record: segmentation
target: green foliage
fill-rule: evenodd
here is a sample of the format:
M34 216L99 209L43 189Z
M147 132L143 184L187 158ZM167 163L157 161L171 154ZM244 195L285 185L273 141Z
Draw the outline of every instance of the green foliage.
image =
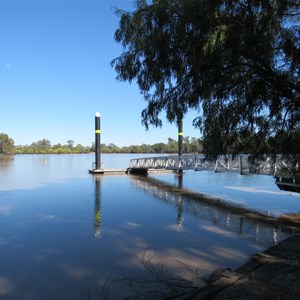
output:
M82 153L87 153L92 152L94 148L93 146L89 147L82 146L81 144L76 144L78 145L74 146L74 141L70 140L68 140L66 145L56 144L52 146L50 141L46 139L44 139L36 142L34 142L30 145L18 146L16 146L15 150L16 154L61 154Z
M52 146L50 140L45 139L34 142L30 145L18 146L15 147L15 154L56 154L87 153L96 151L94 142L89 148L78 143L75 147L73 140L72 147L70 147L70 139L66 145L56 144ZM137 145L132 145L128 146L120 147L112 143L107 144L101 144L101 152L104 153L178 153L178 141L173 139L169 138L167 144L162 143L158 143L151 145L147 144ZM184 142L184 149L185 153L200 153L202 150L201 141L193 137L190 141L190 137L185 137Z
M246 149L250 152L265 153L286 151L288 153L295 151L294 144L300 128L300 28L299 24L300 10L299 1L255 0L239 0L235 1L223 0L153 0L152 3L140 0L136 2L135 12L116 11L120 18L119 27L115 33L115 40L124 46L123 53L111 62L118 75L117 79L123 81L137 81L141 92L148 104L142 112L142 122L147 128L151 125L162 126L160 113L165 112L168 120L172 123L182 119L189 109L199 109L199 117L194 120L194 125L200 129L203 137L205 153L213 156L230 151L240 151ZM287 147L279 145L284 139Z
M152 145L147 144L137 145L132 145L123 147L119 147L111 143L107 145L105 144L101 144L101 152L104 153L169 153L171 154L178 153L178 141L168 137L168 144L162 143L156 143ZM194 137L191 139L186 136L185 141L184 153L200 153L202 150L202 144L200 140Z
M11 139L8 135L4 133L0 133L0 156L3 155L10 155L14 153L14 143L13 139Z
M89 153L95 151L95 142L90 146L84 146L78 143L75 147L73 142L72 147L70 147L70 139L66 145L56 144L52 146L50 141L46 139L40 140L36 142L31 143L31 145L18 146L14 147L12 139L8 139L12 141L12 152L15 152L17 154L60 154L83 153ZM169 138L167 144L161 143L157 143L153 145L144 144L140 145L133 145L129 146L119 147L112 143L107 144L101 144L101 152L104 153L178 153L178 141L173 139ZM202 144L200 140L194 137L191 140L188 136L184 138L184 153L199 153L203 150ZM5 139L1 136L4 136L7 141L7 134L0 134L0 155L1 153L1 141Z
M68 140L67 143L69 147L69 148L73 148L74 145L74 141L72 140Z

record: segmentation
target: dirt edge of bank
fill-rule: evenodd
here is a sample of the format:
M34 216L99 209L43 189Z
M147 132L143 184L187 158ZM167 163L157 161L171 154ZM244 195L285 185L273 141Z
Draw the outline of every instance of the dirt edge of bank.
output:
M229 269L219 269L212 273L208 285L195 291L193 295L187 299L192 300L200 300L212 299L216 300L227 299L269 299L292 300L300 299L300 235L294 235L261 253L255 254L247 263L233 271Z

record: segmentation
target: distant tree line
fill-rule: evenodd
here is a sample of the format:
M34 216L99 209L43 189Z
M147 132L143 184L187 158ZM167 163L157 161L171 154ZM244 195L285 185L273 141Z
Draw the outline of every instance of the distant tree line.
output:
M15 154L61 154L82 153L87 153L93 151L91 147L92 146L84 146L80 144L75 145L74 141L73 140L69 140L66 142L68 143L63 145L59 143L57 144L52 145L50 141L48 139L45 139L34 142L30 145L19 145L15 147Z
M13 140L7 134L1 133L0 136L0 155L23 154L60 154L83 153L87 153L94 152L95 148L94 142L91 146L84 146L80 144L75 145L74 140L68 140L66 144L63 145L59 143L52 145L48 139L44 139L34 142L30 145L19 145L15 146ZM101 152L104 153L178 153L178 141L169 137L167 143L162 143L135 145L120 147L112 143L107 144L101 144ZM201 153L203 149L202 144L200 139L187 136L183 138L183 143L184 153Z
M119 147L112 143L107 144L101 144L101 151L104 153L178 153L178 141L169 137L167 143L156 143L151 145L147 144L138 145L134 145ZM192 137L187 136L183 138L183 149L184 153L201 153L203 149L202 144L200 139Z

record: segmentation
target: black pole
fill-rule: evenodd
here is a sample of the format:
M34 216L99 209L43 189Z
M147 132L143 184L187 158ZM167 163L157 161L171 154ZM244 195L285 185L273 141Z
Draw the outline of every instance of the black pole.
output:
M183 153L183 122L181 118L178 122L178 154L180 157Z
M100 140L101 133L100 126L100 114L98 111L95 116L95 169L101 169L101 157Z

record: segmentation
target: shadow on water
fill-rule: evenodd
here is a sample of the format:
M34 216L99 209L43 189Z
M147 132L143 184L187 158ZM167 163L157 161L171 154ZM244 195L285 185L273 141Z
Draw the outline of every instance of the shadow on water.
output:
M145 291L156 293L156 299L162 299L162 291L171 291L174 285L181 288L176 292L181 293L195 287L194 281L186 279L186 273L190 274L189 278L196 279L196 285L202 284L203 269L196 269L202 263L207 265L207 270L211 267L224 266L224 262L240 264L241 259L247 259L249 253L268 247L294 232L278 223L264 223L235 211L197 195L190 194L183 189L184 177L176 173L177 185L173 186L152 178L131 176L109 177L95 176L86 180L71 180L65 184L51 184L33 189L18 190L1 199L3 207L0 223L0 248L2 255L0 262L0 298L5 300L66 299L125 299L119 296L123 292L139 299L147 298ZM110 276L116 276L126 274L118 281L103 283ZM105 287L112 287L116 296L111 298ZM186 270L177 274L178 264ZM240 243L244 244L239 248Z
M170 184L152 177L144 176L135 176L131 178L133 185L151 194L156 198L176 208L177 210L177 221L178 225L182 225L184 217L184 213L191 215L201 220L211 221L214 224L231 231L237 232L242 236L246 238L250 238L254 240L265 239L269 241L273 240L275 245L278 241L278 235L281 231L288 235L292 235L300 232L300 229L297 223L293 224L286 224L280 219L264 215L256 211L224 202L219 199L209 197L199 193L189 191L183 188L183 179L184 177L182 173L176 173L174 176L177 181L177 185Z
M201 226L205 230L220 233L226 236L226 231L231 235L237 235L243 240L250 240L264 244L268 247L276 244L287 237L296 233L298 229L293 229L286 227L272 219L268 220L262 219L261 215L249 210L226 205L219 202L211 201L212 199L206 198L202 195L189 193L183 189L183 176L179 173L174 175L177 179L177 185L171 185L156 179L145 176L131 176L130 179L133 186L152 196L156 199L176 209L176 220L178 228L184 226L184 217L188 215L202 222L208 222L213 226ZM159 262L155 258L156 252L152 249L146 249L139 261L148 274L140 276L135 276L124 275L122 280L110 281L107 286L109 296L109 289L114 288L118 285L122 284L130 287L134 293L131 299L148 299L151 295L151 299L160 299L164 298L181 299L186 299L195 289L206 284L207 273L204 277L201 267L193 269L181 262L183 267L190 274L189 279L181 274L174 273L168 266L163 263ZM228 245L224 248L217 242L211 245L211 253L205 253L200 249L196 249L200 261L204 259L208 260L217 258L209 258L215 255L235 256L235 250L233 245Z

